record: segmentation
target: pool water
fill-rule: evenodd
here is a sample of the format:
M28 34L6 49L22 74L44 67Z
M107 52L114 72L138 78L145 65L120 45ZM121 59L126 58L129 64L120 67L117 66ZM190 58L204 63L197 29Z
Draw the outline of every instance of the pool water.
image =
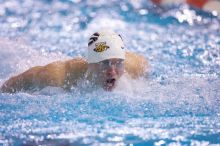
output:
M102 28L110 28L121 34L128 50L144 55L149 61L150 67L149 74L139 80L128 80L124 78L115 91L111 92L106 92L101 89L95 90L89 90L82 86L74 89L70 92L64 92L61 88L49 87L33 93L21 92L14 94L0 93L0 144L5 146L12 145L18 146L23 145L46 145L50 146L63 145L154 145L190 145L195 146L220 145L220 17L214 13L206 13L183 4L164 7L162 8L154 6L150 1L143 0L127 1L119 1L113 0L107 2L103 0L96 1L72 0L1 0L0 5L0 84L10 77L20 73L31 67L38 65L44 65L57 60L66 60L77 56L86 57L87 41L90 35Z

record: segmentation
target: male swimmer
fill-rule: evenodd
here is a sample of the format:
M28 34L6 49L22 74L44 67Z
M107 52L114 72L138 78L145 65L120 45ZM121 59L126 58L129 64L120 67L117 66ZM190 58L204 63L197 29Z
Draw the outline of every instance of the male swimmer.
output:
M30 69L18 75L11 78L4 83L1 88L1 92L14 93L20 91L30 91L36 89L42 89L47 86L60 87L66 90L69 90L73 87L77 86L80 80L86 80L91 81L95 85L102 88L107 91L112 91L117 85L121 76L126 73L131 78L135 79L143 76L146 72L148 67L148 63L146 59L142 56L134 53L125 51L125 47L121 36L110 30L102 31L95 33L90 37L88 45L88 56L87 60L81 58L77 58L69 60L64 62L60 61L51 63L45 66L37 66Z

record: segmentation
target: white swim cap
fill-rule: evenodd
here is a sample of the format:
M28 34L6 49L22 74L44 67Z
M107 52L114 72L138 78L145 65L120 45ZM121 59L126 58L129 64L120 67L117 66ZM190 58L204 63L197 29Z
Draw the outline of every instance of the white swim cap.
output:
M88 63L95 63L108 59L114 58L125 59L125 48L122 39L120 35L110 30L106 30L104 31L100 31L96 33L95 33L90 37L88 45L88 57L87 59Z

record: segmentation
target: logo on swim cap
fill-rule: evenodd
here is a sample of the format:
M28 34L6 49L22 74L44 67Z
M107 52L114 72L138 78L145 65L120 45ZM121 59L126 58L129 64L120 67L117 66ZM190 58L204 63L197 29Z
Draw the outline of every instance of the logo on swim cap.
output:
M110 48L109 47L109 46L106 45L106 42L100 42L95 44L95 49L92 49L96 52L102 52Z

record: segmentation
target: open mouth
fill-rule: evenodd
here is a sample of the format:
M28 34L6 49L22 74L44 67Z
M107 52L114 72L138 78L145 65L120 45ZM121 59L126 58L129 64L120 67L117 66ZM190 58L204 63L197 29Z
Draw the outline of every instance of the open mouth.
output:
M107 84L112 84L117 80L113 78L111 79L107 79L106 83L107 81Z
M110 78L112 79L107 79L106 82L106 89L109 90L113 88L115 86L116 80L115 78Z

